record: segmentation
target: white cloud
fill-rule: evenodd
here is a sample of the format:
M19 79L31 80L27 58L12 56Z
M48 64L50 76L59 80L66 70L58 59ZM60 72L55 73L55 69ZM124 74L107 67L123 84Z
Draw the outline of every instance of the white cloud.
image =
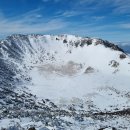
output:
M93 8L94 6L95 10L94 11L103 7L107 7L105 8L109 7L113 7L111 11L110 12L110 13L117 14L128 14L129 13L130 15L130 0L80 0L78 4L76 5L79 6L79 4L82 5L87 5L91 4L91 8Z
M38 10L35 10L28 12L25 14L18 17L8 18L2 16L5 16L1 13L2 15L0 15L0 34L3 35L15 33L44 33L50 31L59 30L66 27L68 24L68 22L66 22L63 20L58 18L52 19L48 19L41 17L41 14L38 14Z
M56 16L60 17L71 17L80 15L84 13L85 12L73 10L69 10L62 12L62 11L58 13L60 14Z
M120 24L120 27L126 29L130 29L130 23L123 23L125 24Z

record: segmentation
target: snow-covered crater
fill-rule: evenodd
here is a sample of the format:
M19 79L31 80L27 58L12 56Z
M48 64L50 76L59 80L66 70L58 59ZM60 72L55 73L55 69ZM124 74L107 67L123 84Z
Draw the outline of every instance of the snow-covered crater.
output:
M31 91L43 98L61 98L65 96L70 98L77 97L82 97L92 92L99 87L108 86L106 85L117 87L117 89L122 89L122 84L126 91L128 78L130 74L130 64L129 66L130 59L119 47L107 41L104 41L100 39L90 38L84 38L72 35L55 35L57 36L49 35L36 35L14 35L10 36L5 40L1 41L0 47L1 61L1 74L2 72L1 81L1 85L10 86L12 87L16 85L29 87ZM125 57L120 58L122 54ZM119 80L123 78L123 81Z
M117 108L121 110L125 108L129 108L130 102L128 98L130 89L129 87L130 81L129 79L130 75L130 58L122 49L110 42L99 39L86 37L84 38L72 35L33 35L12 35L8 37L0 42L0 89L1 93L7 89L15 92L22 93L22 96L29 93L37 96L32 98L36 99L36 97L40 100L45 99L50 100L57 104L60 109L68 109L68 106L73 104L73 105L78 112L81 110L94 112L97 111L113 111ZM2 97L0 101L4 104L4 96L0 96ZM0 106L2 109L3 105ZM9 102L7 99L7 103Z

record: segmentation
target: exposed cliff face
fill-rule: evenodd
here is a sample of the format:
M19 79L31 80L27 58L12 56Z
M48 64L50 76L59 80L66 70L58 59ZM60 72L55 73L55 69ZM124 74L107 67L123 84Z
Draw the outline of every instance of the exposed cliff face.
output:
M129 94L130 89L129 88L130 80L129 82L130 72L130 58L126 55L122 49L112 43L100 39L90 38L86 38L78 37L71 35L60 35L56 36L52 35L13 35L8 37L0 42L0 89L1 95L0 104L1 102L0 108L2 109L2 113L0 117L2 119L8 115L9 118L27 117L31 118L35 115L35 121L39 121L43 120L42 124L45 124L47 120L44 116L49 116L48 122L51 122L51 126L52 126L58 121L60 125L59 126L64 128L68 128L75 125L75 123L80 122L81 124L75 128L80 128L83 121L88 120L86 116L87 115L92 118L96 118L95 120L100 127L101 123L104 126L101 122L98 124L98 117L102 118L101 111L104 113L109 111L113 112L117 109L121 111L123 109L128 109L130 104L128 100ZM105 116L107 126L109 123L110 125L109 119L112 119L111 115L108 120ZM68 122L61 118L64 114L64 117L69 119ZM94 124L92 128L100 128L95 125ZM53 116L56 120L51 120ZM96 116L92 114L96 112ZM64 123L64 127L60 124ZM119 123L119 127L123 124ZM17 112L16 109L21 109ZM88 127L86 124L85 126L87 129ZM40 114L41 118L38 118ZM73 118L73 122L71 119L69 118ZM43 114L44 110L46 113ZM59 118L56 117L59 115ZM118 116L114 118L118 118Z

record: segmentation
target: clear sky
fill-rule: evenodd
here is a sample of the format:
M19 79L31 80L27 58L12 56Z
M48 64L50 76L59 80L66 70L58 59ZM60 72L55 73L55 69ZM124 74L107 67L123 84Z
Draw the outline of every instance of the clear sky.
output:
M112 41L130 41L130 0L1 0L0 3L0 37L3 38L3 37L11 34L18 33L26 34L30 33L53 34L73 34L83 36L97 37Z

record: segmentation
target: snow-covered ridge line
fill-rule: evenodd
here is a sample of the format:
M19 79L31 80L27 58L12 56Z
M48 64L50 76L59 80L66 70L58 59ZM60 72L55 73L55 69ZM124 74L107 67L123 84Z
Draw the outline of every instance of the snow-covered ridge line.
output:
M30 37L39 38L50 38L54 40L67 40L71 42L75 42L76 44L74 45L77 45L77 42L81 42L81 47L83 43L86 42L86 43L89 42L88 44L92 44L94 42L96 44L101 44L105 46L106 47L108 47L114 50L116 50L124 52L119 46L113 43L106 40L104 40L99 38L83 37L78 36L74 35L60 34L62 35L50 35L34 34L13 34L9 36L6 36L8 37L4 40L1 40L0 43L2 43L7 40L11 38L21 38L26 37L26 38Z

